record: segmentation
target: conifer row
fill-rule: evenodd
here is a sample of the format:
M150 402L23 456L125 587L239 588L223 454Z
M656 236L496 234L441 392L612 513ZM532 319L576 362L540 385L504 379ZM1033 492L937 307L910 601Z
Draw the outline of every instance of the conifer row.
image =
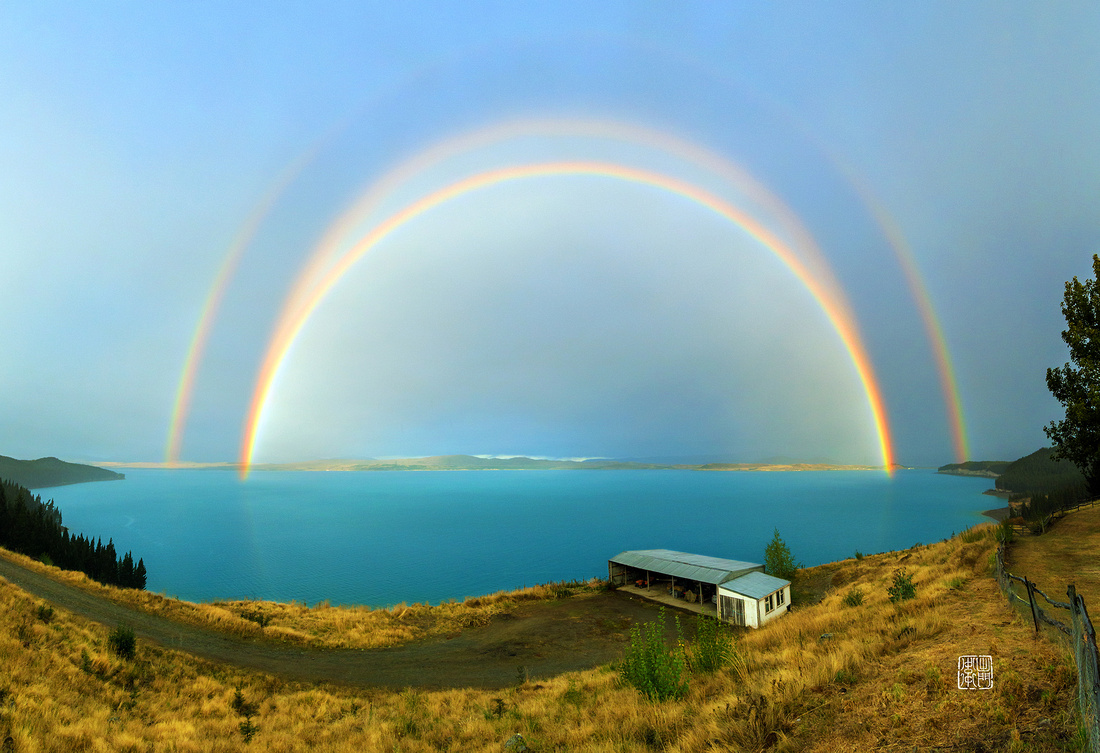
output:
M110 538L106 546L101 539L92 540L80 534L73 537L63 525L61 513L52 500L45 503L26 488L0 479L0 546L46 561L63 569L83 572L91 578L103 584L129 588L144 589L146 584L146 569L141 558L135 564L131 552L127 551L120 559Z

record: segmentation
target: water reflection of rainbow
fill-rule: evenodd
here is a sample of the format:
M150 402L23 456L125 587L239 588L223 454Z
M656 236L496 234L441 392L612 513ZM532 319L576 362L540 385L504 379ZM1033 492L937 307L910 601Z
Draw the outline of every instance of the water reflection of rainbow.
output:
M543 163L490 170L459 181L423 197L390 216L367 233L349 250L336 258L329 256L325 263L308 267L282 315L267 349L256 384L244 428L240 456L241 476L247 476L253 457L260 424L277 374L295 339L312 313L340 278L365 254L400 227L438 206L465 194L509 181L560 176L590 176L631 182L656 188L687 199L737 225L782 261L814 297L837 333L849 355L866 394L884 466L889 473L894 461L890 433L881 391L849 306L830 276L822 274L753 216L707 190L680 179L650 170L599 161L571 161Z

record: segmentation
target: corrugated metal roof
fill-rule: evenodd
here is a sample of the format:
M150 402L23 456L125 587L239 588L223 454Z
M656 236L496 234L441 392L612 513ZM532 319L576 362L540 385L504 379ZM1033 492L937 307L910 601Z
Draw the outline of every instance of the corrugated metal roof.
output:
M782 579L760 572L752 572L728 582L721 583L720 587L757 600L761 599L783 587L790 585L790 581Z
M763 569L761 564L718 558L663 549L626 551L610 559L611 562L649 571L716 585L753 571Z

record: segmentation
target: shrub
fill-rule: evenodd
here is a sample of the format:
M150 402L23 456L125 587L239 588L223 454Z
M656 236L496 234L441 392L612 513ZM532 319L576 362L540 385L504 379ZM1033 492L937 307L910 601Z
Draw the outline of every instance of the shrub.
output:
M665 612L661 607L657 620L633 626L631 630L630 643L620 667L620 677L652 701L684 698L689 685L683 676L686 664L678 617L676 621L677 631L676 647L669 649L665 644Z
M108 646L111 652L123 659L130 660L134 659L136 652L136 640L134 632L131 627L124 625L118 625L114 631L108 636Z
M261 628L265 628L271 623L271 616L262 612L249 610L241 613L242 618L255 623Z
M39 620L47 624L52 621L54 614L53 606L43 605L38 605L36 608L36 615Z
M915 598L916 594L915 587L912 581L912 575L904 568L894 569L893 576L893 583L888 589L889 600L894 603L910 599Z
M696 619L696 639L691 652L689 663L692 671L702 673L711 673L726 665L732 657L733 651L733 637L730 631L722 626L716 618L703 615L698 615Z
M843 605L850 607L856 607L862 605L864 600L864 594L861 589L857 587L853 587L843 598Z

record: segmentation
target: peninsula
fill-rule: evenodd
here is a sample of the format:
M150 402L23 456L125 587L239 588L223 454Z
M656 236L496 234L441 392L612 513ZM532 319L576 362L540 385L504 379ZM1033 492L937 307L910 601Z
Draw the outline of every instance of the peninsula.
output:
M121 480L125 478L124 474L98 467L62 461L55 457L47 457L34 460L22 460L0 455L0 479L31 489L43 488L96 481Z

